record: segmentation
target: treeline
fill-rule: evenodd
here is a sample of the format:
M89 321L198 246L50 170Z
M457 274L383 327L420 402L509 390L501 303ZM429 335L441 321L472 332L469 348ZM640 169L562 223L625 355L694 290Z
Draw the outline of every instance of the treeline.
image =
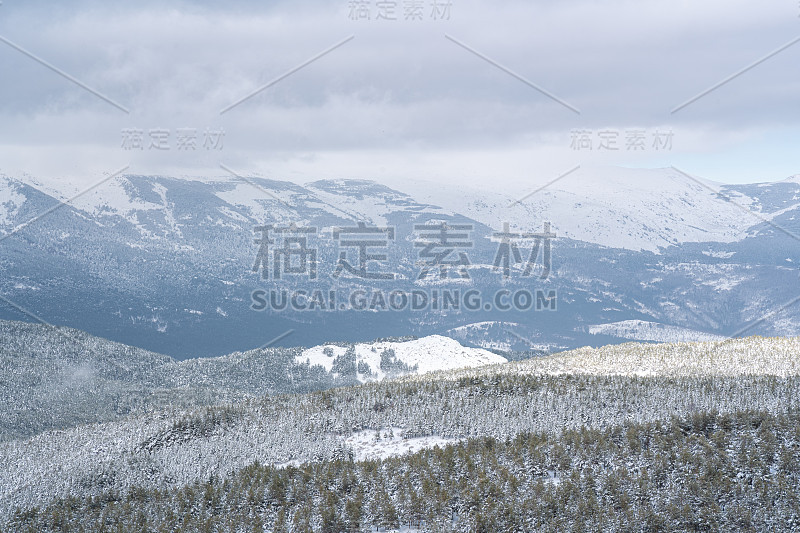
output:
M249 531L335 532L397 529L404 526L426 531L502 532L523 531L800 531L800 411L792 410L778 415L755 411L739 411L728 416L708 411L665 422L620 425L611 428L568 430L556 435L524 433L506 440L484 437L383 461L334 460L282 468L253 464L222 480L214 478L173 490L135 488L125 493L109 491L94 497L61 499L43 507L18 510L5 529L12 531L193 531L226 532Z

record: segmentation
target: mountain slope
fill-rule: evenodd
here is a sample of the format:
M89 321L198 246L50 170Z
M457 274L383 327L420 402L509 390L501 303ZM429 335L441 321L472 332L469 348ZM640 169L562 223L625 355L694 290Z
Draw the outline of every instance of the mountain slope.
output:
M79 495L18 511L9 523L8 529L41 532L87 529L111 523L125 530L284 531L290 524L322 531L448 531L468 533L479 531L649 531L653 530L796 531L800 506L792 488L800 483L799 415L795 412L772 414L762 411L740 411L729 414L701 412L660 423L628 423L596 429L566 430L555 434L523 433L513 439L475 438L422 450L416 454L363 461L338 460L287 467L255 464L233 473L222 482L214 478L164 490L139 488L125 497L109 489L98 496Z
M76 193L64 183L38 183L30 177L0 179L0 232L18 231L0 242L0 293L17 307L0 302L0 319L33 320L21 307L50 322L179 358L214 356L252 349L280 336L281 346L311 346L335 341L359 342L381 337L447 335L484 349L550 352L587 345L630 340L631 328L602 325L646 322L662 325L646 336L663 341L662 333L692 330L695 339L736 334L789 335L800 334L800 307L788 305L787 287L797 286L800 257L800 186L797 179L750 185L723 185L692 179L673 170L599 169L581 169L518 203L535 185L515 191L407 183L394 189L362 180L324 180L303 185L259 178L182 179L166 176L121 175L25 227L28 222ZM467 256L469 278L425 276L421 225L444 224L469 228L463 246L444 259ZM355 228L360 223L394 229L384 246L368 246L364 257L385 252L386 260L367 259L367 269L395 277L386 281L334 274L344 253L351 266L359 266L360 245L335 238L335 228ZM286 240L277 228L311 227L306 245L316 253L317 272L274 274L276 259ZM551 262L546 273L543 246L535 251L531 240L519 244L520 261L512 261L507 276L496 266L502 240L496 234L507 221L513 231L541 232L545 221L552 223ZM275 290L280 295L336 291L334 309L258 308L253 294ZM383 302L391 291L409 292L426 290L430 298L424 309L362 309L349 300L358 290ZM489 307L441 309L431 292L479 290ZM490 300L505 291L528 291L530 301L548 301L558 305L502 310ZM264 268L253 270L263 243L257 227L273 225ZM526 260L533 266L525 276Z
M462 185L454 187L425 182L409 182L405 189L418 199L464 215L496 229L502 221L509 222L513 228L539 232L544 221L551 222L556 233L562 237L612 248L657 252L662 248L692 242L734 242L745 238L749 228L759 223L758 217L745 215L739 207L723 200L712 191L718 191L741 205L768 219L775 217L783 210L800 207L800 185L792 179L774 183L745 186L719 184L694 177L690 178L674 169L635 169L615 167L579 168L560 180L540 190L551 179L532 181L527 188L510 190Z
M631 376L672 378L679 377L728 377L769 376L784 377L800 375L800 337L776 338L749 337L705 342L645 344L639 343L627 343L596 348L587 347L523 361L477 369L466 369L437 373L430 379L464 379L500 375L526 375L539 376L568 374L573 375Z
M407 439L427 438L428 445L480 436L507 441L527 432L557 435L565 429L592 430L619 424L667 421L673 416L685 417L700 412L730 413L746 410L780 413L800 407L800 375L792 365L798 339L747 338L713 355L713 343L663 345L658 347L633 343L613 348L616 358L603 357L603 350L584 350L533 361L430 374L301 395L264 397L209 409L171 409L111 422L42 433L29 439L0 443L0 514L67 495L96 495L109 490L125 492L136 486L165 489L218 479L255 463L279 465L347 459L361 449L366 431L398 434ZM745 354L761 362L737 372L736 366ZM673 371L670 364L683 360L683 366ZM391 436L385 442L387 447L397 447Z
M166 408L196 407L236 401L269 394L301 393L360 383L366 376L357 373L356 365L348 372L333 372L322 346L305 350L268 348L230 354L225 356L177 361L169 357L95 337L81 331L0 320L0 397L3 401L0 410L0 440L24 438L52 429L65 429L89 423L99 423ZM359 361L372 365L371 380L506 361L501 357L479 349L465 348L452 339L433 337L404 342L361 343L352 347L359 355ZM380 354L385 350L394 350L397 355L386 357L382 368ZM343 355L350 347L340 345L331 347ZM322 359L305 363L319 353Z

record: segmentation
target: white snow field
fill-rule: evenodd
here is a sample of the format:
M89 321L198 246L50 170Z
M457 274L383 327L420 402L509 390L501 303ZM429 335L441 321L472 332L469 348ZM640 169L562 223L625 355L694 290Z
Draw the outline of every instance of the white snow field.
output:
M370 366L371 375L359 373L358 377L361 382L374 381L384 379L388 374L380 368L381 354L384 350L393 350L396 358L409 367L416 367L415 374L420 375L435 371L443 371L494 364L500 364L508 362L503 357L483 349L464 347L457 340L438 335L432 335L420 339L402 342L391 342L360 343L354 345L357 363L362 362ZM296 357L296 362L301 364L307 362L312 366L319 365L331 372L335 358L345 353L348 348L332 344L327 344L309 348Z

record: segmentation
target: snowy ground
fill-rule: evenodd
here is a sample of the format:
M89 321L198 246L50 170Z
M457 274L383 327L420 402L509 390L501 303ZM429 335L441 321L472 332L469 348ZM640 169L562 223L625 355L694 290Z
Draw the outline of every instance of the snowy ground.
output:
M434 436L403 438L403 428L394 427L390 429L378 430L366 430L354 433L343 440L344 444L355 453L354 459L359 461L364 460L384 459L416 452L420 450L437 446L442 447L452 443L458 442L458 440Z

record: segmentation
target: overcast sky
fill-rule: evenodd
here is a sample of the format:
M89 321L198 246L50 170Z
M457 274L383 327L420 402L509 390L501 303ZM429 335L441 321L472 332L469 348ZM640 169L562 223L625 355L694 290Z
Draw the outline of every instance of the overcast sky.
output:
M774 181L799 173L800 41L675 112L676 108L800 37L800 7L796 0L616 1L505 1L425 0L416 14L410 2L369 2L348 1L62 2L2 0L0 16L0 173L82 179L130 166L130 174L221 175L220 162L238 172L301 182L324 178L361 178L392 182L404 177L459 183L516 184L551 178L577 165L610 164L647 168L671 166L720 182ZM339 44L335 49L234 107L229 106ZM195 137L196 149L178 149L179 138ZM16 47L61 71L60 75ZM143 150L132 142L141 130ZM163 149L149 146L159 138Z

